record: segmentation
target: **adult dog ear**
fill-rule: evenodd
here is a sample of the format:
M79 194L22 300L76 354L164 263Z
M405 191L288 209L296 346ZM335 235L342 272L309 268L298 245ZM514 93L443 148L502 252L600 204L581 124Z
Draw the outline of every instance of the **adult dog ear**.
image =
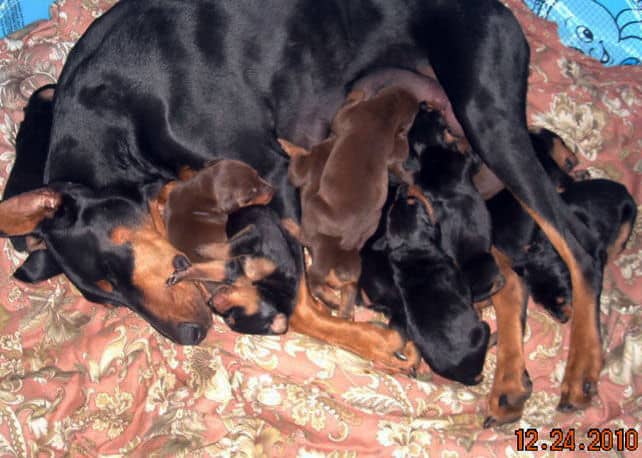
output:
M0 236L4 237L25 235L34 233L42 221L47 218L52 218L62 203L62 197L60 193L49 188L40 188L35 190L22 193L0 202Z
M37 283L48 279L54 276L61 274L62 270L48 250L44 249L33 251L21 266L14 272L13 276L20 281L27 283Z

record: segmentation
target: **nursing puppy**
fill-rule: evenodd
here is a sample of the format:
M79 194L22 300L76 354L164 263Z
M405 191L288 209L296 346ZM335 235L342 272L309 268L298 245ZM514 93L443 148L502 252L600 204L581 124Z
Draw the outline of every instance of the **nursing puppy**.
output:
M442 229L441 246L445 253L455 261L469 285L475 302L488 298L503 285L503 280L493 257L490 253L492 232L490 216L483 198L474 185L472 179L479 167L480 159L470 150L462 152L448 134L448 126L444 117L440 111L431 109L423 104L408 135L410 154L407 168L413 170L414 182L428 199L435 211L435 217Z
M218 243L223 248L226 241L226 222L229 214L243 207L254 205L265 205L269 203L274 193L273 187L263 180L253 168L241 161L225 159L213 161L197 172L191 171L183 171L181 180L172 181L163 187L157 202L160 206L167 237L171 244L181 251L193 262L197 262L215 258L225 258L224 251L220 255L212 254Z
M569 183L561 196L572 212L586 224L588 228L598 236L599 244L594 248L609 262L623 250L632 231L637 213L636 203L625 187L617 182L603 179L596 179ZM514 270L522 276L535 303L539 304L560 322L567 322L571 314L571 281L568 269L544 234L535 226L532 237L527 245L522 246L522 251L514 261Z
M376 253L363 264L368 267L366 275L373 273L371 278L362 278L361 283L369 299L381 310L388 312L391 316L391 325L403 331L417 346L422 356L435 372L447 378L471 385L480 382L490 333L488 324L480 320L473 306L470 289L465 279L453 261L440 247L442 233L438 223L433 221L422 197L406 185L400 185L387 215L384 238L378 240L373 247ZM376 265L370 262L377 258L376 250L386 254L389 268L385 268L385 261ZM377 279L386 283L386 270L392 274L393 284L384 289ZM382 272L371 272L382 267Z
M405 176L402 165L408 155L407 132L418 109L418 102L409 91L389 86L365 101L363 91L353 91L333 119L331 136L307 152L284 141L280 143L292 157L289 169L289 179L300 191L302 213L300 241L311 249L312 264L308 270L311 292L328 304L337 307L341 316L352 317L357 290L356 286L361 270L359 251L365 242L376 230L387 194L389 170L399 176Z
M229 258L243 262L241 275L238 269L229 269L226 284L213 299L213 306L223 317L230 328L236 332L255 334L281 334L288 330L288 320L292 313L296 304L297 285L303 273L299 243L283 228L277 215L271 208L260 206L248 206L229 215L226 232L230 241Z

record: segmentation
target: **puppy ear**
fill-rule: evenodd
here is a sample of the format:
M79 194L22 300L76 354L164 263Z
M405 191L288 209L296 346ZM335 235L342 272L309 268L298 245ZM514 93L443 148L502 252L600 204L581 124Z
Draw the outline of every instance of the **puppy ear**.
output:
M20 281L27 283L37 283L48 279L54 276L61 274L62 270L48 250L44 249L40 249L31 253L22 265L14 272L13 276Z
M62 198L60 193L49 188L41 188L20 194L0 202L0 236L16 236L25 235L33 233L44 219L48 218L52 218L62 203Z
M355 90L350 91L346 97L343 107L351 106L361 102L366 99L366 95L365 91L359 89L355 89Z
M286 154L292 158L311 155L309 151L304 148L294 144L284 139L278 138L277 141Z

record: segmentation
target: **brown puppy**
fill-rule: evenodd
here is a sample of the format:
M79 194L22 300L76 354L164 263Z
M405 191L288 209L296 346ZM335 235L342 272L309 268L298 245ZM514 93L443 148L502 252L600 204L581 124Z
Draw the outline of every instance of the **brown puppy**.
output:
M226 227L229 214L249 205L266 205L271 199L275 190L258 175L254 169L241 161L231 160L210 161L202 170L181 169L178 180L167 183L161 190L151 206L152 218L157 229L177 248L187 256L174 263L175 270L166 282L170 286L185 281L197 282L207 296L212 298L207 302L220 314L225 314L232 306L240 307L248 314L256 313L260 306L260 299L254 283L268 275L276 268L272 263L265 259L242 256L235 260L226 232ZM285 330L288 326L272 325L272 331ZM246 230L232 238L242 237Z
M205 168L197 172L186 170L182 171L181 176L182 181L174 181L167 184L161 191L159 199L161 215L169 242L181 251L193 262L201 262L212 259L226 259L225 249L227 216L231 213L241 208L252 205L264 205L269 203L274 193L274 188L264 181L252 167L240 161L227 159L210 162Z
M341 316L352 317L357 288L357 282L361 272L360 249L377 228L388 190L388 171L392 172L403 180L407 179L402 166L408 155L407 133L418 110L419 103L411 92L397 87L387 87L366 101L364 91L352 91L333 119L331 136L308 152L282 140L281 145L291 157L289 176L292 183L300 188L302 212L301 241L311 249L312 261L309 271L311 293L330 305L338 306Z

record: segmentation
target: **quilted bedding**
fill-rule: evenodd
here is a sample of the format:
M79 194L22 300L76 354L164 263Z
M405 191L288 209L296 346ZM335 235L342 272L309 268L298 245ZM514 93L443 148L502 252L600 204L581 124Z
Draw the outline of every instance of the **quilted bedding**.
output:
M416 379L379 372L366 360L293 332L276 338L234 334L217 317L205 341L197 347L183 347L170 343L131 311L89 303L62 275L37 285L23 285L10 276L24 258L8 242L0 242L0 456L249 456L346 457L381 456L409 457L510 456L516 455L516 428L536 428L541 443L550 441L551 428L575 429L576 440L586 442L588 428L642 430L642 221L639 217L627 249L607 267L601 301L602 335L606 361L595 403L583 412L561 413L555 410L568 347L569 327L555 322L536 306L529 304L525 349L534 390L520 422L490 429L481 428L495 366L495 349L488 353L482 384L470 388L441 379L423 364ZM533 51L527 113L531 125L546 127L558 133L580 158L580 168L587 169L592 177L607 177L625 184L638 202L642 202L642 67L605 67L559 44L553 24L535 18L519 0L506 0L524 27ZM14 161L15 139L24 105L34 88L55 81L68 52L92 20L107 10L114 0L58 0L52 8L52 19L0 42L0 190L3 186ZM358 320L380 319L370 311L358 310ZM485 319L495 321L491 309Z

